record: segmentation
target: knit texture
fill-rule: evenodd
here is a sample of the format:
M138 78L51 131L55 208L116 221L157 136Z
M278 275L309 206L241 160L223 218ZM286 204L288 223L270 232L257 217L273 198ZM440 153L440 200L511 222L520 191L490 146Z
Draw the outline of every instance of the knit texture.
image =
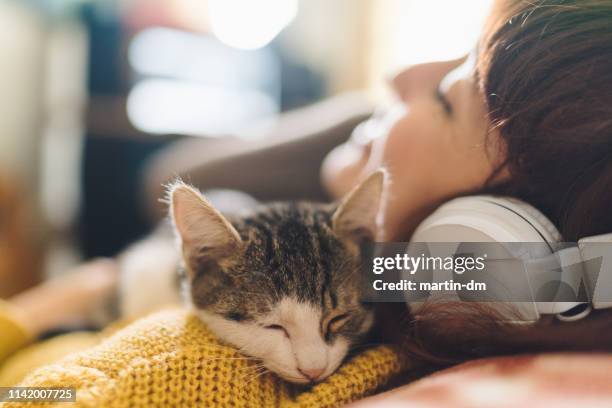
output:
M28 332L20 323L18 317L19 311L11 305L11 304L0 299L0 333L1 337L0 342L0 362L9 356L25 344L30 341L32 336Z
M100 343L101 339L100 334L88 332L75 332L57 336L50 339L34 343L19 350L13 354L0 365L0 387L11 386L15 385L21 381L30 373L36 369L43 366L57 361L71 353L88 349Z
M154 407L336 407L372 394L402 369L399 356L389 347L381 346L368 350L351 359L325 381L309 389L299 388L281 380L272 373L260 374L256 362L243 356L235 349L219 342L197 317L183 310L161 312L138 321L112 335L93 348L67 357L57 363L42 367L24 379L20 386L72 386L77 388L77 403L69 406L126 408ZM5 403L6 407L24 406L23 403Z

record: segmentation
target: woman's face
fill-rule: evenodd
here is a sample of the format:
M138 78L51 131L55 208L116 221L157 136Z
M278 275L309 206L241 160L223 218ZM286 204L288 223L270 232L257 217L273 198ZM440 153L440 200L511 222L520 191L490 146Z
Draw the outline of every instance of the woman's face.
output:
M350 140L332 151L325 161L322 170L323 180L333 195L343 195L361 178L382 165L389 170L390 180L385 216L385 239L405 239L416 224L442 201L455 195L482 187L501 159L497 142L499 138L490 128L486 113L484 98L479 92L475 81L471 59L463 59L455 61L431 63L413 66L401 72L391 80L397 99L394 106L384 113L375 115L355 129Z

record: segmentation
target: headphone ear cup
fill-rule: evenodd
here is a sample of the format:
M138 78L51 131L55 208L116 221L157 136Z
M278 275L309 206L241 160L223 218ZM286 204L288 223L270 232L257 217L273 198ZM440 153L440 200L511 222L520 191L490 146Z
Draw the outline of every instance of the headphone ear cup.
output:
M529 259L544 259L554 253L561 236L559 232L549 219L535 208L517 199L486 196L467 196L452 200L442 205L418 226L411 239L411 244L422 243L450 243L458 245L465 243L501 243L500 249L494 246L490 250L499 251L502 257L490 259L503 259L507 256ZM524 321L537 321L542 313L551 313L545 305L532 301L517 300L516 302L508 302L514 305ZM515 275L508 275L499 269L496 276L494 271L489 271L494 278L491 282L503 282L503 288L518 284L523 288L531 283L517 281ZM507 246L505 243L517 243L529 245ZM509 316L512 320L516 317Z

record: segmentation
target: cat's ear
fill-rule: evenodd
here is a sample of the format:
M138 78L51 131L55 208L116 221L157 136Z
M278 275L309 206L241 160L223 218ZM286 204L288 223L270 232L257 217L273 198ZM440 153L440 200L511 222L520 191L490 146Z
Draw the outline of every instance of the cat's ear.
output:
M360 184L351 191L341 202L332 217L332 228L339 235L347 239L358 241L365 239L370 240L376 239L378 235L380 227L379 222L379 216L380 215L387 176L385 169L381 169L374 172Z
M182 243L182 249L187 261L191 263L196 258L208 261L218 261L231 255L240 247L242 241L238 233L228 220L203 197L200 192L192 187L181 182L177 182L169 187L170 215L173 223Z

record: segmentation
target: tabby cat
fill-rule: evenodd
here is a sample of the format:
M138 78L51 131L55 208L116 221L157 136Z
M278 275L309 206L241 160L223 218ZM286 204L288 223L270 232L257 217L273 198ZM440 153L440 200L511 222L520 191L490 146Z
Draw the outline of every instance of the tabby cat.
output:
M180 245L185 294L197 315L221 339L240 349L246 355L261 359L264 366L288 381L305 384L323 380L337 369L352 347L365 336L373 325L374 316L371 304L364 302L364 283L360 268L362 243L374 240L377 233L379 209L381 205L385 175L379 170L353 190L340 204L282 203L263 205L247 215L229 216L220 212L194 188L181 182L174 183L169 189L170 216Z

